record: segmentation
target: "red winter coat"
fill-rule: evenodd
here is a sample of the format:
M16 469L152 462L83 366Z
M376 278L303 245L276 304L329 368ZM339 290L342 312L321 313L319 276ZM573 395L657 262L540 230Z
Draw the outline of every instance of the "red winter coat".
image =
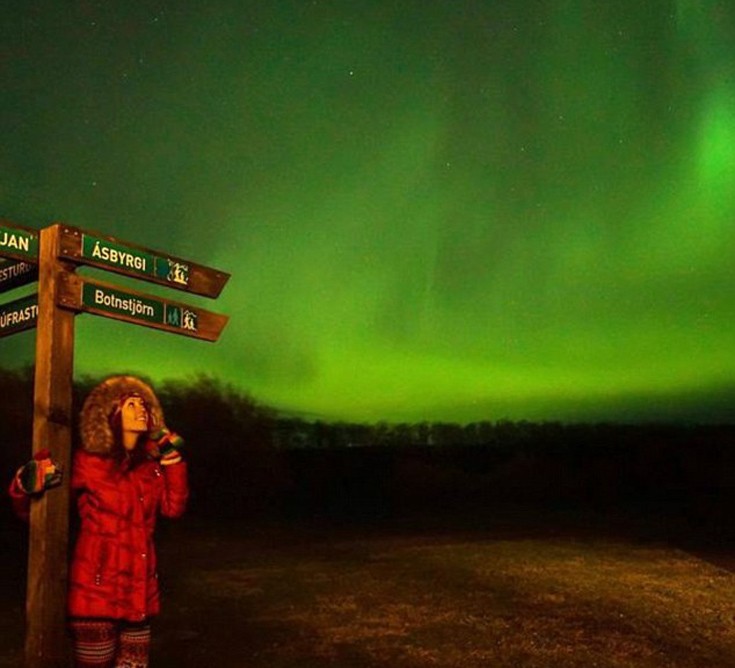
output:
M67 607L70 617L99 617L139 621L159 612L159 592L153 536L157 514L173 518L184 512L188 495L187 466L185 462L164 466L155 461L147 459L130 468L109 457L76 450L71 481L72 491L76 493L81 524L70 567Z

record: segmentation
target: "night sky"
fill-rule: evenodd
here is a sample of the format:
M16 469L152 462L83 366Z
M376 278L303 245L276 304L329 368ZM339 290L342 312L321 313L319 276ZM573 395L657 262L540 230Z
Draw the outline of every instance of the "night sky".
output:
M547 0L357 1L59 2L29 0L4 6L0 26L0 128L0 216L37 229L58 219L227 271L233 276L216 302L168 290L168 295L232 317L218 344L210 344L88 315L76 319L75 374L136 371L158 380L206 372L233 384L265 403L306 416L356 420L734 420L735 396L735 4L728 0ZM0 345L0 364L31 362L34 333L6 337ZM138 280L139 290L167 294Z

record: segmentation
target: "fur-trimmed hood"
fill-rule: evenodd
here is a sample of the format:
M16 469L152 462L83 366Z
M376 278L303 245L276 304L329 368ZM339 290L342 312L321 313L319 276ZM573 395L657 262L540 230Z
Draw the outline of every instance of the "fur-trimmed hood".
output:
M80 426L81 448L90 453L110 455L114 444L114 438L110 422L110 418L118 406L120 400L124 395L139 394L147 404L151 418L152 430L165 427L163 412L155 394L149 385L137 377L128 375L120 375L107 378L93 389L85 400L81 411Z

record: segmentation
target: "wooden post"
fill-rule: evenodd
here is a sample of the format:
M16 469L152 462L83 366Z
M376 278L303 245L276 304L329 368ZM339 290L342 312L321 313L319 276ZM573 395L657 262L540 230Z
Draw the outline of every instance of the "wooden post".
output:
M71 421L74 322L74 313L57 307L56 298L60 274L73 272L72 267L57 259L60 225L53 225L40 231L38 310L34 396L33 453L47 446L65 474L63 484L45 493L31 504L26 619L25 668L54 668L69 665L69 644L66 631L66 599L68 548L69 484L71 473Z
M0 257L38 264L38 297L33 432L33 453L47 447L64 472L64 484L31 501L26 617L25 668L55 668L69 665L70 647L66 632L66 605L68 570L69 485L71 474L73 353L75 312L85 311L204 340L216 341L228 320L226 316L183 304L96 282L83 281L74 275L75 264L86 264L216 299L229 278L229 274L104 236L58 224L42 229L40 233L13 225L0 219ZM14 320L10 334L32 326L34 322L24 318L19 326ZM5 305L16 308L31 306L25 301Z

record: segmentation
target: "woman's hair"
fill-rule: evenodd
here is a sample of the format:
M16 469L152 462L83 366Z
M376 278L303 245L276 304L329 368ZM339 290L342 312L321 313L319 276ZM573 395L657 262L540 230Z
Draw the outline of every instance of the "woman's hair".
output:
M121 458L125 455L122 441L120 413L123 401L133 395L140 396L145 403L148 413L148 430L153 431L165 427L164 415L157 397L148 383L134 376L126 375L110 376L95 387L86 398L80 414L79 430L82 449L90 453L111 457L115 451Z

